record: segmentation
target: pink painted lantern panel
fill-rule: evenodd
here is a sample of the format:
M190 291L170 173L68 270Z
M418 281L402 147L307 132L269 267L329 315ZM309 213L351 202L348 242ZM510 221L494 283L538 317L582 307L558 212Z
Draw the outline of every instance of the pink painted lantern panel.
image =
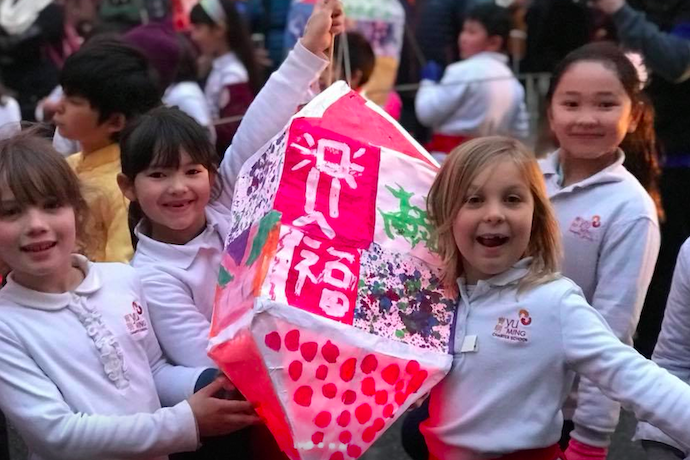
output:
M283 451L292 459L334 460L358 458L409 406L443 378L450 368L455 301L443 293L424 202L438 165L403 129L372 103L368 102L339 82L306 105L274 139L244 165L237 182L232 211L232 225L220 271L208 352L247 399L253 402Z

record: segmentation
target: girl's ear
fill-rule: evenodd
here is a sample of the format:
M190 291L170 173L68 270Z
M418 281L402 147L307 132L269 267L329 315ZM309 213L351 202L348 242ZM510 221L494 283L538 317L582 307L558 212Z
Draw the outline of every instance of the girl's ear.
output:
M128 177L121 173L117 174L117 182L120 189L124 196L131 202L135 202L137 199L134 187L134 183Z
M627 132L631 133L635 132L644 113L644 108L642 103L639 103L634 109L631 114L630 119L630 123Z

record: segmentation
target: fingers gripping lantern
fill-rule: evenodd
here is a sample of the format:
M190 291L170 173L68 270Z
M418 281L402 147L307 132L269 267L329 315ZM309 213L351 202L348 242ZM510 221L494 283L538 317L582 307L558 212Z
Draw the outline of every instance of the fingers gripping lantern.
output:
M445 296L439 279L438 262L430 242L430 225L426 218L425 199L438 167L425 151L386 114L341 83L337 83L304 107L275 138L245 164L238 179L232 210L232 229L228 237L220 271L208 353L261 415L283 450L291 459L356 459L389 427L406 408L438 382L450 370L454 300Z

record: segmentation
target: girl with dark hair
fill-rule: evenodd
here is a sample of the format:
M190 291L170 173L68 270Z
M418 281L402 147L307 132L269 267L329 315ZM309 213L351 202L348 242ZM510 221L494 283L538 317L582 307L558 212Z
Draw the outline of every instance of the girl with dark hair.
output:
M140 273L152 312L153 324L166 355L176 364L213 365L206 352L215 291L215 282L226 237L231 226L230 212L236 176L244 162L284 127L328 61L323 51L331 44L331 34L342 30L342 13L340 2L321 0L325 6L316 8L304 36L279 69L272 76L249 110L232 146L221 163L204 130L191 117L174 108L158 108L141 117L125 129L120 141L122 173L117 177L120 188L130 201L130 226L138 240L132 264Z
M193 7L190 13L191 37L204 55L213 59L212 69L206 82L205 92L216 127L217 138L216 148L221 157L230 144L239 124L238 117L244 114L260 87L261 79L247 25L237 9L233 0L202 0Z
M119 263L95 263L77 253L88 211L79 180L68 164L36 130L22 132L11 138L0 141L0 258L11 270L0 292L0 409L16 428L30 449L30 460L89 458L142 458L164 460L171 453L196 450L199 445L199 437L230 433L260 421L249 402L219 399L212 396L225 387L229 387L227 378L214 379L218 370L204 367L188 368L170 365L162 353L153 331L146 301L137 275L130 266Z
M171 107L175 106L195 119L207 131L211 141L215 142L216 136L209 104L197 80L198 72L196 59L197 54L190 40L184 35L177 33L176 38L179 51L179 58L177 68L171 84L166 90L162 98L164 104Z
M555 209L563 238L564 252L563 274L577 283L582 289L586 300L602 315L618 338L627 345L631 344L660 247L658 212L653 196L658 198L657 181L658 171L652 112L642 94L642 86L636 68L620 49L610 43L592 43L571 52L556 68L548 97L548 120L561 148L540 162L551 201ZM570 460L605 459L611 438L618 422L620 405L609 399L589 380L583 377L575 391L564 407L564 419L573 421L574 427L566 454Z

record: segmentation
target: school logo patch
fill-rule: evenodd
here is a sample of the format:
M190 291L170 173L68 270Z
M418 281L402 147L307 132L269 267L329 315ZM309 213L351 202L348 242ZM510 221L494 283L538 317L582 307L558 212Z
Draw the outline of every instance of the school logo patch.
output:
M492 336L499 339L512 342L518 342L525 343L529 342L529 328L533 321L527 309L520 309L514 317L499 317L493 331Z
M146 318L143 312L143 308L136 301L132 301L132 313L125 314L124 316L126 327L130 334L134 335L148 330L148 326Z
M590 219L580 217L576 217L569 228L569 232L583 239L590 241L594 241L594 231L602 226L602 224L600 215L595 215Z

